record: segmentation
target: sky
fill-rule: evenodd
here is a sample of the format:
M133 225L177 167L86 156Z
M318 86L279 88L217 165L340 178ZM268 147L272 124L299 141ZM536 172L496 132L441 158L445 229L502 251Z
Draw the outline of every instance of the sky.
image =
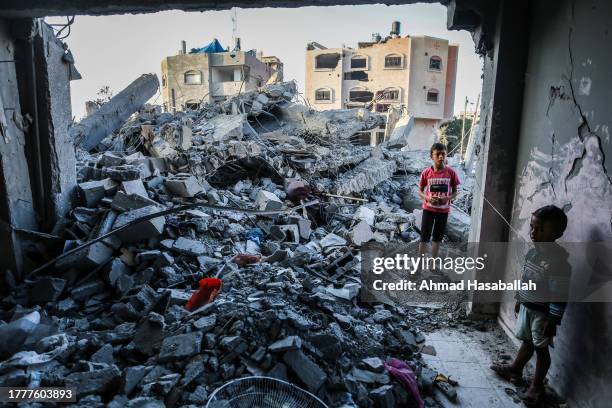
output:
M473 41L468 31L447 31L446 26L446 8L438 4L423 4L388 6L380 5L286 8L237 9L237 35L241 38L242 50L255 49L262 50L265 55L275 55L284 62L284 80L296 79L300 91L304 90L306 44L314 40L330 48L347 46L356 48L359 41L370 41L372 33L380 33L383 37L389 33L392 21L401 21L401 35L426 35L448 39L452 43L459 44L458 68L455 101L455 115L462 111L466 96L474 103L481 89L482 60L475 54ZM181 39L187 41L187 49L202 47L217 37L223 46L232 45L232 31L231 10L199 12L168 11L151 14L107 16L77 16L71 30L69 37L65 39L75 59L75 63L83 78L71 82L73 115L78 119L84 115L85 101L95 99L98 90L107 84L115 94L143 73L155 73L160 77L162 58L179 53ZM160 93L151 102L162 104ZM46 22L63 22L58 17Z

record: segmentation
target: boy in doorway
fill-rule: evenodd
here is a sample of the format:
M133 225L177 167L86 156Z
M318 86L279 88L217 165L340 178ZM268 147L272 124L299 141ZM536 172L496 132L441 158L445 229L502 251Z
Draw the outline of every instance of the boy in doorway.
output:
M445 145L441 143L434 143L431 147L430 152L430 156L433 162L431 166L423 170L420 177L419 186L419 195L423 200L422 208L423 210L421 228L421 239L418 249L418 254L421 255L425 253L427 244L432 238L432 257L437 257L441 240L445 232L447 220L450 211L451 201L458 195L457 186L461 183L456 173L453 169L446 165L447 150Z
M537 210L532 214L530 225L530 237L535 246L527 252L523 266L521 282L531 281L536 284L536 290L518 290L516 297L515 311L518 315L515 334L522 344L512 364L495 364L490 367L504 379L517 383L522 383L522 371L535 352L537 360L534 376L527 391L521 397L528 406L539 405L544 395L544 381L551 363L550 353L548 347L553 345L553 338L556 334L556 327L560 322L565 310L571 275L571 268L568 262L569 253L554 241L562 237L567 225L567 217L563 210L553 205L548 205Z

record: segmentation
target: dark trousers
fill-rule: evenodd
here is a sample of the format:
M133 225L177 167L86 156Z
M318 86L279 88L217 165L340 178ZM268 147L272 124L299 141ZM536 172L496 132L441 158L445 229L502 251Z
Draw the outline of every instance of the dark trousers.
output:
M421 242L429 242L432 237L434 242L441 242L445 231L448 217L448 213L435 212L424 209L422 214L421 233Z

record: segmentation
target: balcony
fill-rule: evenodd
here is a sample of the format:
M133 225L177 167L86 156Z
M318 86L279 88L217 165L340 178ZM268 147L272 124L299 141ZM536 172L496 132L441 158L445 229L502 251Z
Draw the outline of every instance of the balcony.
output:
M225 96L229 96L234 95L241 91L244 92L246 89L247 84L240 81L231 81L229 82L220 82L211 84L210 92L213 97Z

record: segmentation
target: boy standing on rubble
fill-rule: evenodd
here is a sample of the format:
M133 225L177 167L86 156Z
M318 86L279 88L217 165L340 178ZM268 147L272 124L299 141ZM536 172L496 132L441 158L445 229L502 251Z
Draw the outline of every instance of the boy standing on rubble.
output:
M528 406L539 405L544 395L544 381L551 363L551 359L548 347L553 345L553 338L556 334L556 326L560 324L566 305L571 269L567 260L569 253L554 241L562 237L567 225L567 217L561 209L550 204L537 210L532 215L530 223L530 237L535 245L526 255L521 279L522 283L530 281L536 284L536 290L519 290L516 295L515 311L518 315L515 334L522 344L512 364L495 364L490 367L505 380L521 383L523 369L535 352L537 360L534 377L527 391L521 397Z
M421 239L418 250L419 255L424 254L427 244L433 236L432 245L432 257L437 257L439 246L445 232L451 201L458 195L457 185L461 184L456 172L446 164L447 148L443 143L435 143L431 146L430 154L433 164L422 171L419 182L419 195L423 200L422 208L423 210L421 226Z

